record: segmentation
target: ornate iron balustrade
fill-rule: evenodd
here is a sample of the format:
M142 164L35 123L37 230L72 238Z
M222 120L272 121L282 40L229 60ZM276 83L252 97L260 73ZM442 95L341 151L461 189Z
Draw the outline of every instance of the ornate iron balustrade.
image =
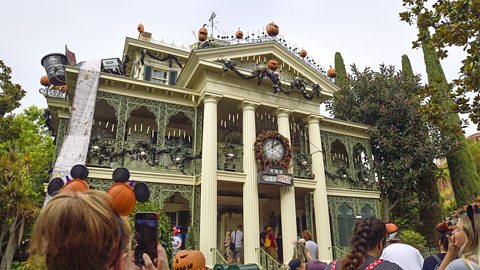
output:
M236 144L226 143L220 142L222 143L218 143L218 151L217 156L218 162L217 169L219 170L239 172L243 172L243 144Z
M257 256L258 256L261 267L262 270L277 270L279 269L284 270L288 269L286 266L278 262L272 257L264 250L261 248L256 248Z
M309 179L313 179L314 175L312 173L312 163L310 155L302 154L304 153L294 152L293 155L293 171L294 177L299 178Z

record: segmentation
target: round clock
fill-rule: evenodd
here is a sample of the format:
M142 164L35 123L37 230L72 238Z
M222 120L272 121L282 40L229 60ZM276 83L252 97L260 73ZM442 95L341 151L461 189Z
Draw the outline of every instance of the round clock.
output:
M265 131L258 136L254 145L255 155L257 162L257 169L261 171L265 170L267 167L272 168L281 168L287 171L290 166L291 159L292 155L289 140L285 137L275 131Z
M285 147L280 139L272 138L274 139L267 139L263 144L263 151L266 159L273 161L278 161L283 159L286 153L285 148Z

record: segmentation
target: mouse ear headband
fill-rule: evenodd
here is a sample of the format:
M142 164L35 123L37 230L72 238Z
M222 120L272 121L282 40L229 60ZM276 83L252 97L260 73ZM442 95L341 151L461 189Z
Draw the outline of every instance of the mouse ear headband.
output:
M150 192L148 187L145 183L132 181L129 182L130 174L129 170L125 168L118 168L113 171L112 175L112 179L114 183L108 190L107 193L110 194L115 209L119 215L124 216L129 215L134 209L137 201L142 203L148 200L150 195Z
M88 167L79 164L72 167L70 174L73 179L70 179L67 175L66 180L66 184L63 179L58 177L54 178L49 184L47 188L47 193L51 196L53 196L59 192L67 191L82 192L86 191L90 188L88 184L85 180L89 174Z

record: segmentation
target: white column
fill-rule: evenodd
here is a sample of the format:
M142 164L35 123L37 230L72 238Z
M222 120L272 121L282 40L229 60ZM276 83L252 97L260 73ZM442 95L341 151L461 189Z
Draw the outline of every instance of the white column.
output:
M295 193L294 187L292 186L290 187L280 187L281 216L282 227L283 249L283 258L287 261L291 258L293 254L293 250L291 242L297 238L296 223ZM289 140L291 145L289 122L289 114L292 112L287 110L281 109L277 109L277 116L278 132ZM292 174L293 168L289 168L289 172Z
M312 173L315 177L316 184L314 194L314 204L315 214L316 232L319 251L319 260L329 262L332 260L332 248L328 204L326 182L324 168L322 148L319 124L319 120L322 116L309 116L308 119L309 139L310 145L310 151L312 159Z
M200 229L200 249L205 256L207 266L213 266L213 255L210 248L216 248L217 213L217 106L220 96L206 94L203 96L204 110L203 127L202 150L201 179Z
M246 181L243 187L243 223L244 229L244 263L258 263L255 248L259 248L259 206L256 161L254 151L254 145L256 138L255 115L255 109L259 104L245 101L242 103L243 117L243 164L244 172L246 175Z

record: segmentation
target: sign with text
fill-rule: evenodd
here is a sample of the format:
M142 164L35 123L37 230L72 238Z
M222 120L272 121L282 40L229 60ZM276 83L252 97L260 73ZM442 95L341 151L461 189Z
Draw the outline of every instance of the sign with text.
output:
M286 172L281 168L271 168L267 167L264 171L259 172L257 175L257 182L260 184L272 184L276 185L293 186L293 175L287 172Z

